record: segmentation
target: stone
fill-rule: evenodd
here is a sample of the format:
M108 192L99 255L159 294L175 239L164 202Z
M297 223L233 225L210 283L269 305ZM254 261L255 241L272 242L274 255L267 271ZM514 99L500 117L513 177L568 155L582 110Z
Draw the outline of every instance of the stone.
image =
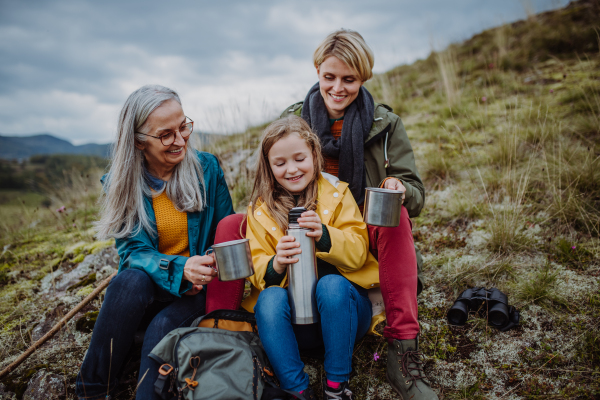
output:
M106 267L115 268L118 264L118 255L115 247L107 247L94 254L87 255L82 262L77 265L73 270L66 272L61 268L54 272L46 275L41 282L41 292L49 297L58 298L63 296L67 293L67 289L78 283L83 279L89 276L93 273L97 273Z
M96 274L97 278L96 282L101 282L105 279L109 277L116 269L109 265L105 265L107 266L102 267L98 273Z
M66 398L65 383L65 378L62 376L57 374L51 373L44 369L41 369L35 374L29 382L26 390L22 398L24 400L54 400Z
M8 390L4 384L0 383L0 400L16 400L17 398L15 393L8 391Z

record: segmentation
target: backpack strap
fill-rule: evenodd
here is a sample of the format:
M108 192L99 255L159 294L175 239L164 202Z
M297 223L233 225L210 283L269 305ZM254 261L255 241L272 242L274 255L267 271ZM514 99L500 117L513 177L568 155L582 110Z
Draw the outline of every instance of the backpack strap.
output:
M174 367L166 363L161 365L159 369L159 375L154 385L155 391L162 399L166 400L170 399L174 396L168 393L173 389L174 378L173 374L174 370ZM171 385L166 389L167 382L170 378Z
M306 400L303 395L297 392L289 390L284 389L280 387L274 377L274 373L267 367L263 367L257 357L252 357L255 362L255 373L253 374L255 379L260 375L268 386L263 389L263 395L260 400L279 400L283 394L289 394L295 397L300 400ZM258 374L256 369L258 368ZM254 387L254 381L253 384Z

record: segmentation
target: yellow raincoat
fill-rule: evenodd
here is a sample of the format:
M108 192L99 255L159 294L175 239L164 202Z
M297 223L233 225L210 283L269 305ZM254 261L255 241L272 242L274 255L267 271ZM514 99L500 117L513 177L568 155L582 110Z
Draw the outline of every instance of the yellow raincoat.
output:
M367 227L347 184L330 174L322 173L318 183L318 197L316 212L328 230L332 245L329 252L316 252L317 257L335 266L344 277L368 290L373 307L372 332L375 325L385 318L379 285L379 269L377 260L369 251L369 241ZM269 261L276 253L276 247L279 241L285 234L271 217L263 203L259 199L253 214L251 204L248 209L246 237L250 240L250 244L255 274L248 278L252 284L251 293L241 306L252 313L260 292L267 287L264 279ZM287 287L287 277L281 282L280 287Z

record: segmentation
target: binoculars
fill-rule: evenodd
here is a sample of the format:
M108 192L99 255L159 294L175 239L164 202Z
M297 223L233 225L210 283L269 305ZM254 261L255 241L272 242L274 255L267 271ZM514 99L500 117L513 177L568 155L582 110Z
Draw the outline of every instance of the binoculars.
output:
M456 325L461 326L465 324L468 318L469 312L476 312L482 317L486 317L489 325L502 331L505 331L519 324L519 313L513 306L509 306L507 296L496 288L487 289L482 287L473 287L462 292L448 312L447 315L448 322L452 325Z

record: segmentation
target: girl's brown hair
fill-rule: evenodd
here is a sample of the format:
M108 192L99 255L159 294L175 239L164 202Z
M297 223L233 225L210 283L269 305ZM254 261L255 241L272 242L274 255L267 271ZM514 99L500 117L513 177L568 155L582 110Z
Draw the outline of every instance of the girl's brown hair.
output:
M283 231L288 227L288 213L294 206L301 206L309 210L316 209L318 190L318 179L323 167L323 161L319 139L312 131L309 125L300 117L293 115L278 120L270 124L265 130L261 142L261 153L258 158L256 175L251 196L253 214L259 199L264 203L269 213ZM268 158L269 151L276 142L292 133L296 133L304 140L312 152L314 167L314 175L310 182L300 195L297 205L292 194L278 183L273 174Z

